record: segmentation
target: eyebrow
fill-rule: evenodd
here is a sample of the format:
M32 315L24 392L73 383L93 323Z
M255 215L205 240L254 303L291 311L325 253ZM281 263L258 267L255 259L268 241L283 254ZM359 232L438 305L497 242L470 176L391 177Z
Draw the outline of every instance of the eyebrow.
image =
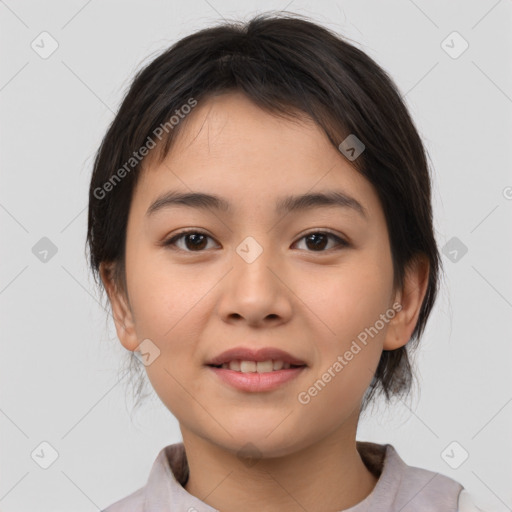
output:
M361 203L354 198L341 191L332 191L309 193L279 198L276 203L275 211L277 215L286 213L309 210L318 207L339 207L352 209L366 220L368 215L366 210ZM175 191L168 191L157 198L148 208L145 215L149 217L158 211L175 206L184 206L192 208L208 210L214 210L231 213L232 209L231 203L222 197L210 194L198 192L186 193Z

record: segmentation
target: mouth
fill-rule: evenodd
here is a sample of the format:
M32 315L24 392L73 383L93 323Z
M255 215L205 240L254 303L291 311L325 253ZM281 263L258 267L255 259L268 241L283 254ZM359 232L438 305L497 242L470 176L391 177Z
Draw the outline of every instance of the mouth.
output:
M255 349L239 346L225 351L218 355L207 361L206 364L208 366L236 371L244 373L263 373L299 367L307 366L305 361L281 349L270 347L266 347Z
M233 360L219 364L208 364L207 366L220 369L226 369L242 373L269 373L284 370L306 367L308 365L302 364L294 364L281 360L272 360L270 359L265 361L241 360Z
M255 349L243 347L237 347L226 351L210 360L206 364L223 385L227 385L230 389L235 389L239 391L255 393L272 391L295 379L309 367L306 362L280 349L270 347Z

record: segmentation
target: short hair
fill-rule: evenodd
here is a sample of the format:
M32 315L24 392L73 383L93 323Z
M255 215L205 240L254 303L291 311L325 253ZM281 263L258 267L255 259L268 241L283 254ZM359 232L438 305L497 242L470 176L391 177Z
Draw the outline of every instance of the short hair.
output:
M430 174L424 146L397 87L385 71L368 55L338 34L294 13L262 13L247 21L224 22L186 36L164 51L136 74L96 154L90 183L87 240L91 269L100 288L99 267L101 262L114 264L113 278L119 290L126 291L125 258L126 227L132 196L144 162L136 162L119 180L119 171L142 146L184 105L192 98L200 102L216 95L232 91L242 92L259 107L270 113L292 119L308 116L319 125L336 149L349 134L355 134L365 147L364 152L351 162L352 166L374 186L385 216L389 234L395 290L402 288L407 267L420 254L429 261L428 282L416 325L406 345L395 350L382 352L375 374L362 402L362 410L377 392L383 393L388 401L394 396L403 396L410 391L413 376L408 351L418 343L436 299L441 262L433 230ZM161 141L155 151L160 162L164 159L177 135L186 125L187 117L158 135ZM103 186L112 183L107 194Z

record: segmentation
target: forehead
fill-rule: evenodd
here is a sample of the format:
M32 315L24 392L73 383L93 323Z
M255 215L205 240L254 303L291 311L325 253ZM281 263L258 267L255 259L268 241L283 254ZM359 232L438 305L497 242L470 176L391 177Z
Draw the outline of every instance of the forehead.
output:
M323 130L311 118L290 119L270 113L260 108L241 93L228 93L201 101L188 116L164 160L146 166L139 181L134 200L145 205L146 210L157 196L168 190L178 190L182 192L206 192L227 198L234 207L275 203L278 197L332 190L341 191L354 198L370 213L378 207L378 200L371 184L360 174L329 140Z
M283 173L291 166L306 158L311 161L318 161L319 152L323 153L328 142L325 135L319 126L305 114L300 114L300 118L286 117L261 109L241 92L232 92L209 98L199 104L186 121L184 128L178 135L169 158L176 162L193 159L197 161L226 160L237 158L250 157L245 166L249 171L259 167L262 172L262 164L273 163L273 167Z

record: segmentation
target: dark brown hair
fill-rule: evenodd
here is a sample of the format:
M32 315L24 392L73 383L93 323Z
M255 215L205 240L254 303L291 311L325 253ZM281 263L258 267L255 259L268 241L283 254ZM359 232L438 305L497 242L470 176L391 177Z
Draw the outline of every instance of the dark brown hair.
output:
M242 92L257 105L268 112L290 118L310 117L321 127L336 149L349 134L355 134L365 147L363 153L350 164L375 187L385 215L389 233L393 265L395 290L402 287L407 266L420 254L429 261L428 285L416 326L407 345L392 351L384 351L363 401L363 409L378 390L389 400L393 396L405 395L411 387L412 373L407 350L421 337L436 298L441 261L433 231L430 178L425 149L396 85L383 69L365 53L339 35L295 14L283 13L264 13L246 22L228 22L196 32L180 40L158 56L136 75L97 152L90 184L87 243L90 251L90 266L101 290L100 262L113 263L113 279L120 290L127 291L124 261L127 220L133 192L143 163L131 161L131 169L125 164L158 133L162 136L154 153L161 162L176 136L186 123L186 117L174 126L168 123L191 99L200 102L214 95L236 90ZM166 124L168 129L161 135L158 128Z

